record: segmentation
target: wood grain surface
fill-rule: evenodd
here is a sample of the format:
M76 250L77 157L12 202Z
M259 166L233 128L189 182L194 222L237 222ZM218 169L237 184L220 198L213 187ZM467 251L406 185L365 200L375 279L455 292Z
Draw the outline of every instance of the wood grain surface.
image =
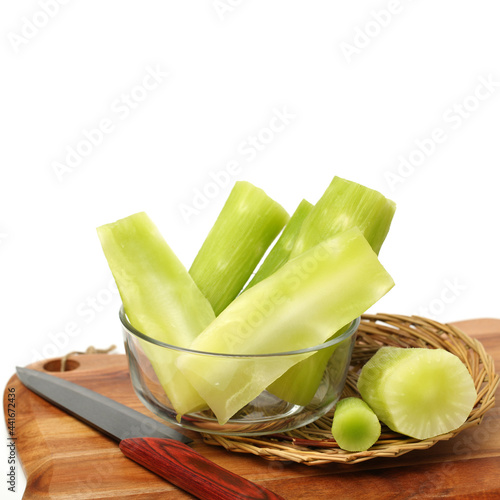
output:
M482 425L464 431L451 440L440 442L428 450L414 451L397 458L378 458L358 464L330 464L323 466L313 466L284 462L270 462L255 456L227 451L222 448L206 445L195 432L181 431L195 440L192 447L207 458L227 469L267 488L286 499L304 499L437 498L500 498L500 409L497 405L485 415ZM3 405L6 409L8 389L16 389L16 449L27 479L25 499L97 500L102 499L185 499L193 497L125 457L115 442L51 405L25 388L14 374L5 388ZM74 357L68 365L74 369L62 373L51 371L58 368L59 360L36 362L31 368L44 369L103 394L148 415L153 416L139 401L132 388L125 355L87 355ZM497 370L500 363L500 319L480 319L454 323L462 330L481 341L490 355L495 359Z

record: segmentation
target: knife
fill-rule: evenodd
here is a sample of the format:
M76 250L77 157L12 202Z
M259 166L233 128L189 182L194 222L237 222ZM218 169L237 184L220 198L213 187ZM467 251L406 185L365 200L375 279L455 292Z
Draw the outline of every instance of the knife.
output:
M284 500L280 496L250 481L219 466L186 445L193 440L147 416L100 394L64 379L39 371L17 366L16 370L19 379L30 390L64 411L88 424L119 443L119 448L125 456L165 479L180 488L203 500L267 499L274 500Z

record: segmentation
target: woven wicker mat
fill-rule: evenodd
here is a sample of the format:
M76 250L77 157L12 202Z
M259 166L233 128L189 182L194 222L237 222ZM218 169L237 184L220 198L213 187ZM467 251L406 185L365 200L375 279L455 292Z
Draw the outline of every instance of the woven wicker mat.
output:
M442 348L458 356L465 364L472 376L478 395L475 405L468 418L462 426L452 432L424 440L418 440L394 433L383 427L381 436L377 443L365 452L347 452L339 449L331 434L333 410L314 423L283 434L258 437L225 436L202 434L206 444L222 446L229 451L254 454L269 460L291 461L311 465L317 465L334 462L343 463L357 463L377 457L396 457L416 449L427 449L439 441L450 439L465 429L480 423L486 411L493 407L495 402L494 394L500 379L495 372L493 360L485 351L481 343L471 338L454 326L440 323L433 320L416 316L379 314L363 316L357 333L356 343L343 397L358 395L356 383L360 369L381 346Z

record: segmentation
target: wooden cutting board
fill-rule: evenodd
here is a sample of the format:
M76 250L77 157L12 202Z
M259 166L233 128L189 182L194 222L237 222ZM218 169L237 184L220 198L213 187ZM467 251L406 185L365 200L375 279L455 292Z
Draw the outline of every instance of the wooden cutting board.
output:
M412 452L397 458L377 458L358 464L332 464L310 467L300 464L284 462L270 462L256 456L226 451L222 448L206 445L195 432L182 431L194 440L193 448L219 465L262 485L287 499L341 499L454 497L467 498L500 498L500 406L488 411L480 426L466 430L451 440L440 442L430 449ZM15 389L15 423L16 449L27 479L27 486L24 499L96 500L101 499L183 499L192 497L123 456L115 442L49 404L26 389L14 374L7 384L4 395L4 407L6 411L8 389ZM52 371L60 366L59 360L37 362L29 367L48 371L89 388L149 415L153 416L139 401L132 388L125 355L87 355L71 358L70 367L75 369L61 373ZM498 366L500 362L500 319L482 319L454 323L462 330L481 341Z

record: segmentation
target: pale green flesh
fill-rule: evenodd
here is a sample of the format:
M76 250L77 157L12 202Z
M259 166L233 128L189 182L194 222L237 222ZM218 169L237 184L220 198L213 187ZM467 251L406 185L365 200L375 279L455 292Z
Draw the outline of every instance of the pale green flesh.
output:
M189 272L197 285L212 305L217 316L240 292L270 245L288 221L289 217L286 211L262 190L245 181L237 181L234 186L223 208L193 262Z
M237 297L191 344L191 349L211 352L241 354L259 354L291 351L321 344L341 328L359 316L393 287L393 280L379 262L377 257L358 229L351 229L325 242L287 263L275 273ZM289 359L285 357L274 364L264 366L261 358L254 359L252 366L241 370L237 359L223 364L213 358L197 359L191 356L182 356L178 361L179 367L214 412L220 423L224 423L241 408L255 397L288 369L306 356ZM238 392L234 392L235 387L239 387Z
M297 364L292 367L280 377L271 384L267 389L271 393L284 400L291 403L303 406L308 405L314 397L319 386L327 363L337 347L335 344L334 346L323 349ZM333 336L329 340L343 333L350 326L348 325L341 329Z
M306 200L302 200L286 225L282 233L250 282L245 288L245 290L253 286L279 269L288 260L293 247L294 242L297 236L303 221L314 206Z
M132 325L146 335L160 341L178 346L187 347L193 340L215 317L209 302L200 291L186 270L147 215L141 212L112 223L99 227L97 231L109 266L117 284L126 314ZM175 366L174 355L145 341L141 341L141 345L152 365L161 384L177 412L183 414L207 406L196 391Z
M361 399L352 397L343 399L338 402L335 409L332 426L332 434L341 449L352 452L365 451L375 444L379 438L381 433L381 426L377 417L370 407Z
M336 346L333 346L316 353L293 366L266 388L268 391L278 397L290 403L302 406L307 406L313 398L320 384L324 371L329 360L335 350Z
M474 406L477 395L472 378L464 365L458 357L442 349L428 349L383 347L364 367L358 381L358 389L362 397L373 409L381 421L394 431L419 439L429 438L455 430L464 423Z
M374 250L378 254L388 232L396 208L394 202L386 198L378 192L356 183L341 178L335 177L313 209L304 221L291 253L292 258L312 247L318 243L352 227L358 227Z
M356 183L341 178L335 177L322 196L303 221L294 240L294 245L289 258L297 256L312 246L343 231L356 227L362 231L365 237L377 254L387 234L395 211L395 204L376 191ZM307 404L313 397L319 385L325 364L328 360L324 353L319 353L296 366L289 372L272 384L268 390L274 394L292 403L303 405Z

